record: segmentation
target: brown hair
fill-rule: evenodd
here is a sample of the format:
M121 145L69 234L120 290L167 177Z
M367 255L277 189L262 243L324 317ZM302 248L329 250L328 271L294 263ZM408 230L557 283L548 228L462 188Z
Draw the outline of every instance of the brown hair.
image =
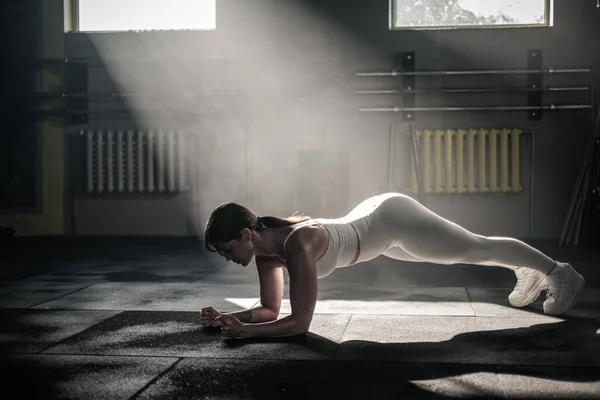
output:
M228 202L220 205L213 210L207 222L205 229L205 245L207 249L212 252L217 252L215 244L232 240L237 240L241 238L241 231L245 228L258 231L262 231L267 228L272 228L288 226L311 219L311 217L298 215L282 218L270 216L259 217L246 207L234 202Z

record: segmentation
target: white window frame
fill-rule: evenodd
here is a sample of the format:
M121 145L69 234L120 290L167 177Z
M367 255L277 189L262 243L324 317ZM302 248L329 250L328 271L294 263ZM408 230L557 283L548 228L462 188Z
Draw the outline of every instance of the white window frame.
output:
M544 28L553 26L553 22L554 0L545 0L545 17L544 21L540 23L524 24L505 24L471 25L447 25L425 26L396 26L395 19L396 21L396 4L398 0L389 0L389 29L392 30L402 31L409 30L449 30L472 29L493 29L516 28Z

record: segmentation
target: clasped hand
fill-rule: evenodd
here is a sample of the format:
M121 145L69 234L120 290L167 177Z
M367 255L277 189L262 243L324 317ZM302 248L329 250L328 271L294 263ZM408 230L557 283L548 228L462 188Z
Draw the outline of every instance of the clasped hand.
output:
M245 325L232 315L225 313L221 313L217 311L212 307L205 307L200 311L201 320L201 324L206 327L221 327L221 332L225 338L237 338L246 337Z

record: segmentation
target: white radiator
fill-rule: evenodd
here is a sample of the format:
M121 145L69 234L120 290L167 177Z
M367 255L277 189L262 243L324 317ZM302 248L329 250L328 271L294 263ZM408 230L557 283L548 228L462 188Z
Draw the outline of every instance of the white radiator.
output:
M425 193L520 193L522 189L520 178L521 169L520 164L520 137L524 132L518 129L470 129L448 130L433 130L417 131L417 135L420 145L420 160L422 167L423 186ZM416 169L411 162L411 186L413 192L418 193Z
M91 193L171 193L185 191L189 189L188 177L186 173L186 153L185 136L181 131L141 130L91 130L86 132L87 156L87 191Z

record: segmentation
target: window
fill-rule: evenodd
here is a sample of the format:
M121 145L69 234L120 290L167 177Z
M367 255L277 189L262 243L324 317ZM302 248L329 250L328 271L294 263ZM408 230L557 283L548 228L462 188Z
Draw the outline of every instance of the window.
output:
M77 0L78 30L84 32L108 32L158 30L214 30L216 26L216 0Z
M390 0L390 28L394 30L419 29L449 29L482 28L531 27L541 27L552 26L552 17L551 12L553 4L553 0Z

